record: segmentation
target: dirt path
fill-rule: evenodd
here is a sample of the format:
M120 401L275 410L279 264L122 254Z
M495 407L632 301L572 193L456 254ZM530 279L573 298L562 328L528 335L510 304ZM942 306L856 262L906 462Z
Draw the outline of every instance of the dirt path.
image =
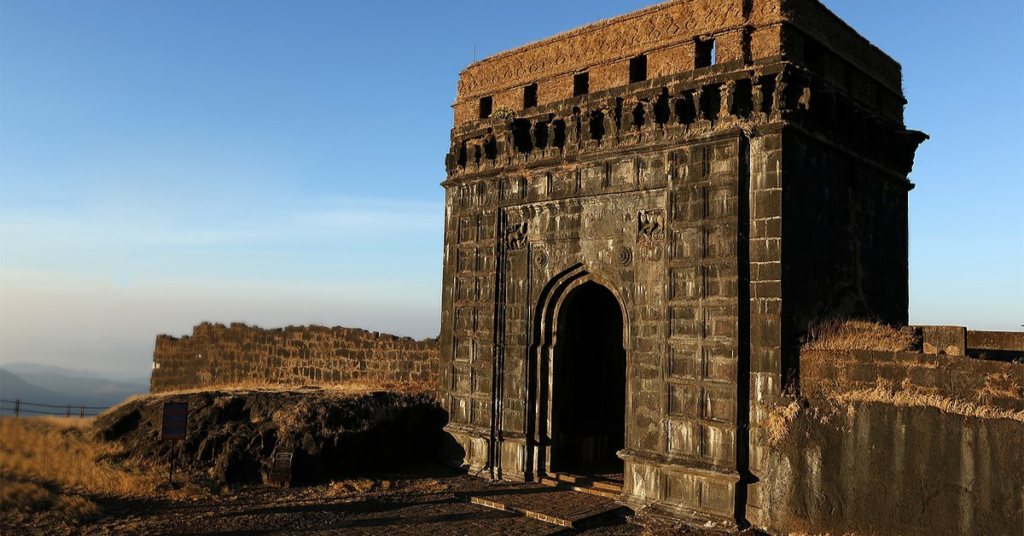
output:
M105 511L105 516L83 525L68 525L42 514L20 516L5 514L0 521L0 531L5 535L74 535L97 536L145 535L195 535L218 536L266 535L398 535L455 536L581 534L591 536L641 536L646 528L617 517L611 517L586 530L572 531L534 519L469 503L461 498L462 494L492 490L502 485L470 476L432 468L411 476L347 480L323 486L283 489L255 486L225 490L188 499L163 499L158 496L133 500L98 499ZM704 531L670 530L666 527L647 534L705 535Z

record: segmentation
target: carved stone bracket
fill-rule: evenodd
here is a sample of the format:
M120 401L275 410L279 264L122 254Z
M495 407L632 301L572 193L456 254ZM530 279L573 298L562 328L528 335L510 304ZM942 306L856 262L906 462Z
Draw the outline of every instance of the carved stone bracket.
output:
M509 251L521 249L527 245L527 223L525 222L519 223L509 224L506 234L506 247Z
M644 245L649 245L664 239L665 235L665 211L661 209L639 211L637 218L637 243Z

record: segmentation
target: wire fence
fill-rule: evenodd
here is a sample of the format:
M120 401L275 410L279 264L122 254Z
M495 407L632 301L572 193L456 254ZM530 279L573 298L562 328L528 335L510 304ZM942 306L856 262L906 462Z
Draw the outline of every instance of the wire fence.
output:
M9 400L0 399L0 411L8 411L13 412L15 417L19 417L23 414L40 415L47 415L71 417L78 417L82 418L96 416L104 410L109 409L109 407L103 407L79 405L67 404L69 405L54 405L44 404L22 401L21 399ZM43 409L32 409L34 408L45 408Z

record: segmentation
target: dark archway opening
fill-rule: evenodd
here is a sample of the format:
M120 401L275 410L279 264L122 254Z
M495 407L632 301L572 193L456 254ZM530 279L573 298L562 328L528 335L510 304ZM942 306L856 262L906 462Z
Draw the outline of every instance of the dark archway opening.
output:
M617 300L609 290L593 282L586 282L568 295L559 315L554 361L552 399L552 434L551 471L585 475L609 475L623 473L623 463L616 453L624 447L626 387L626 363L623 339L623 315Z

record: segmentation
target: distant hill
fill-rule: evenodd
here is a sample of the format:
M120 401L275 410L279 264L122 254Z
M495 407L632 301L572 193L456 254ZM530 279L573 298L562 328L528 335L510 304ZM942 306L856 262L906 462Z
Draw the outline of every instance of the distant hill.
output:
M129 373L99 373L94 371L73 369L54 365L44 365L33 363L18 362L14 363L0 364L1 367L24 378L28 375L50 373L73 378L87 378L104 379L120 383L139 384L149 385L150 379L149 375L133 376Z
M118 404L131 395L149 393L149 383L135 382L119 382L101 378L91 373L85 376L73 376L80 372L58 367L32 366L26 367L21 364L14 364L11 368L26 372L16 373L5 366L0 369L0 398L7 400L19 399L26 402L59 406L73 405L80 406L108 407ZM34 408L25 405L25 409L51 410L47 408ZM12 404L4 403L2 407L7 408ZM9 410L2 414L11 414ZM59 370L64 373L58 373L54 370Z
M3 368L0 368L0 398L7 400L23 399L23 400L57 405L53 400L59 400L60 394L31 384L19 376L10 372ZM9 404L5 404L2 405L5 409ZM4 414L9 414L5 410Z
M78 370L52 365L45 365L33 363L18 362L18 363L3 364L2 368L9 372L22 376L26 374L49 373L59 374L70 377L83 378L99 378L100 376L96 373L85 370Z
M24 373L18 375L24 380L30 384L62 394L71 401L80 398L97 398L122 400L128 396L134 394L149 393L149 384L118 382L101 378L73 377L52 373Z

